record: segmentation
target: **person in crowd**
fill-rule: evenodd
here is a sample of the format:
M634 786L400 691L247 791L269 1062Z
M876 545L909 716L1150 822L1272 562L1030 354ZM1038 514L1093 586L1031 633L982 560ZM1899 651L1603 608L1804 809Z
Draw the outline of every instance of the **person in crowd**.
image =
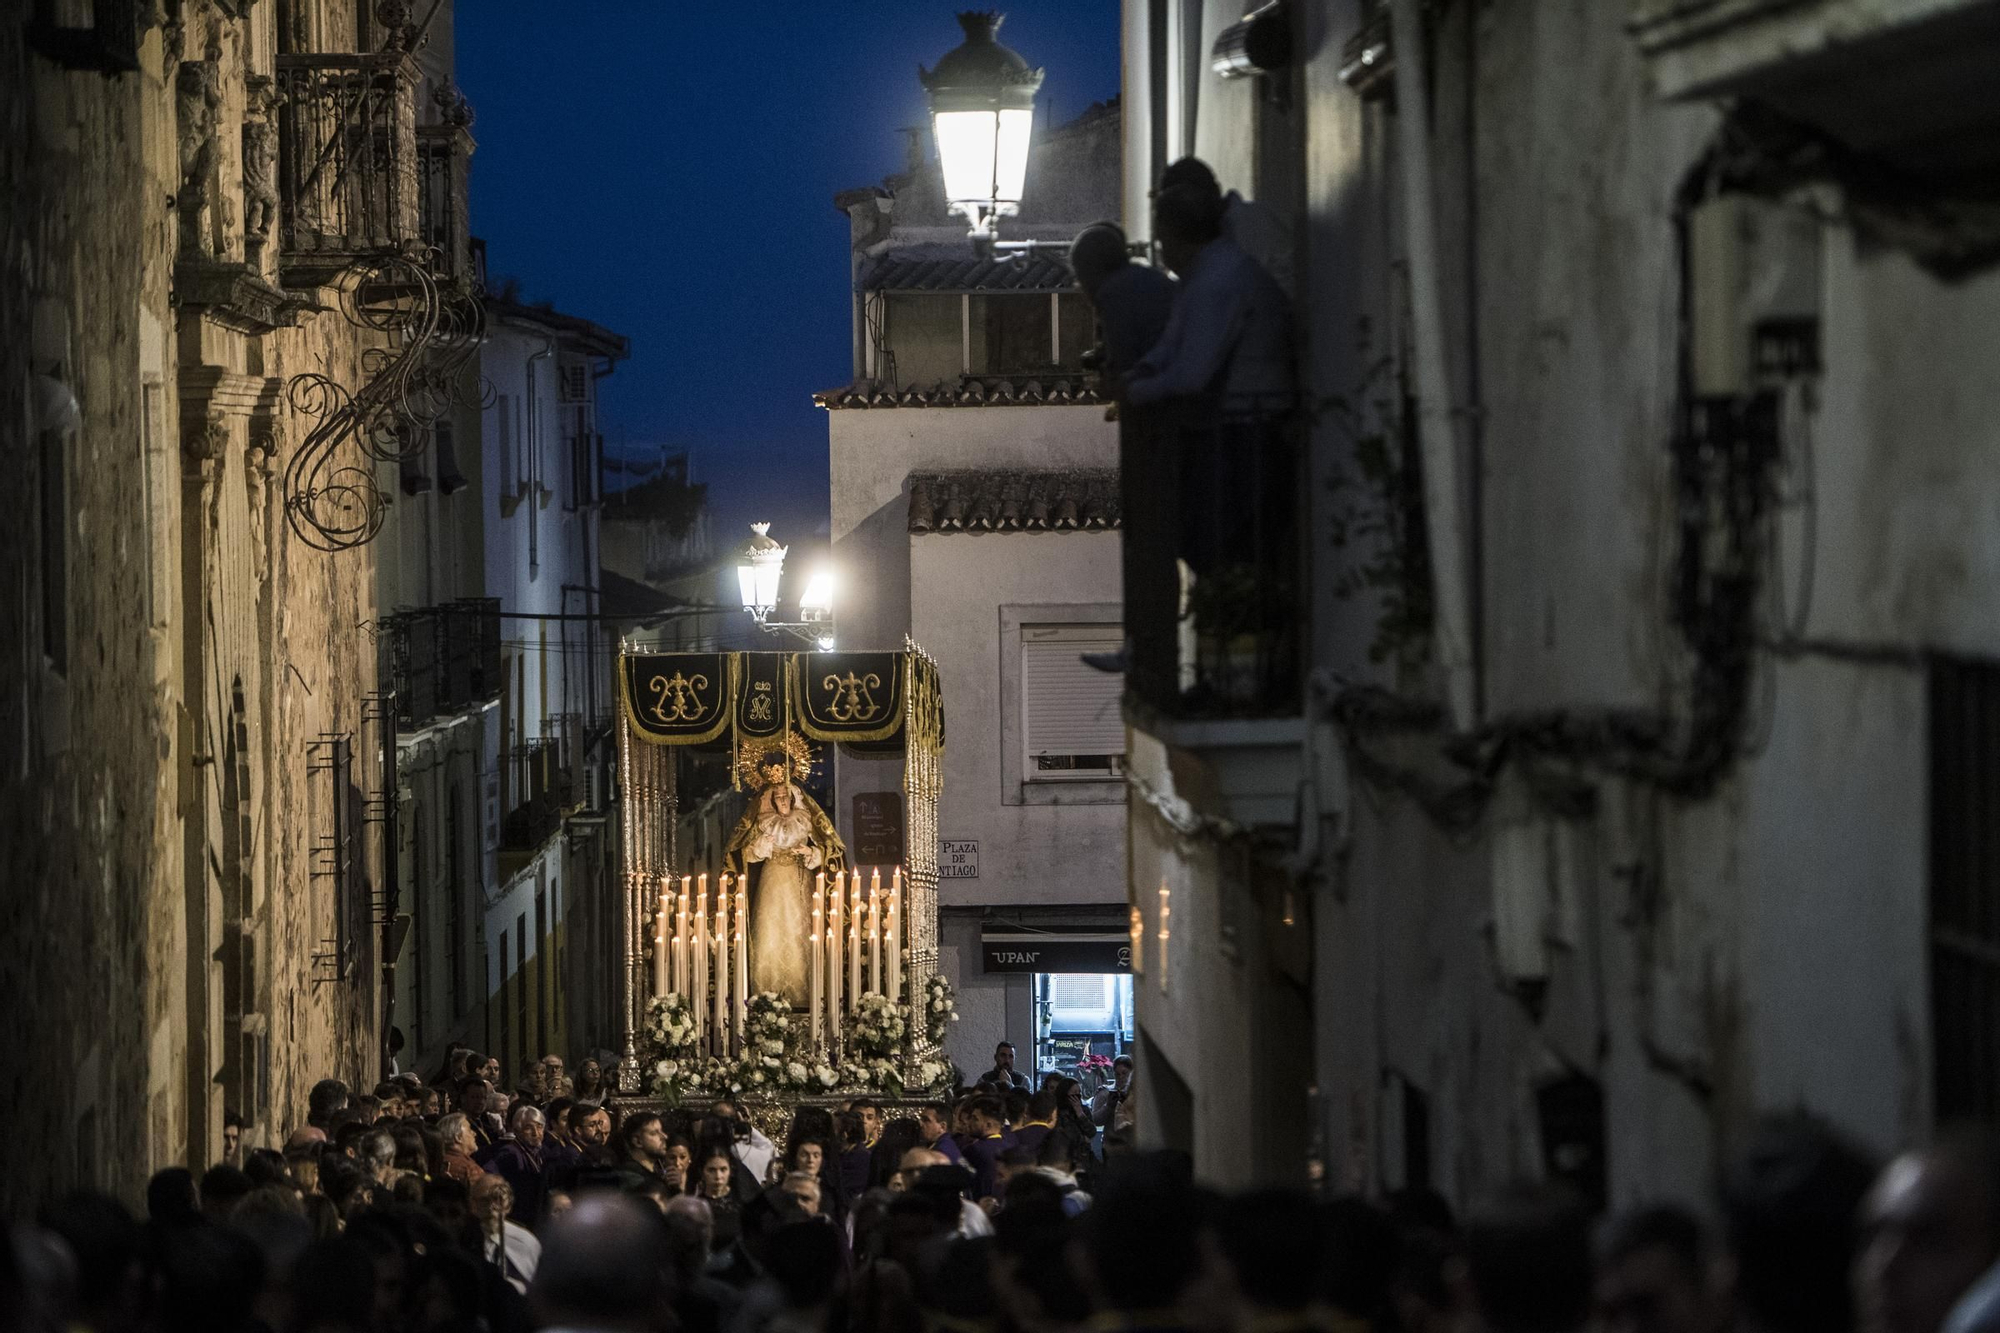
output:
M579 1063L572 1085L571 1095L579 1102L603 1103L607 1101L611 1090L605 1079L601 1064L594 1058L586 1057Z
M1087 1289L1100 1320L1137 1329L1159 1326L1163 1312L1172 1311L1204 1268L1201 1239L1202 1203L1181 1163L1164 1152L1133 1157L1098 1192L1093 1205L1080 1220L1079 1257Z
M1078 1157L1090 1161L1088 1150L1080 1149L1073 1137L1059 1131L1044 1139L1035 1160L1035 1170L1054 1185L1063 1212L1072 1219L1090 1206L1091 1197L1082 1189L1076 1174Z
M824 1215L821 1185L817 1174L804 1171L794 1171L786 1174L779 1183L779 1190L796 1201L804 1212L816 1216Z
M355 1159L374 1184L385 1187L391 1184L396 1167L397 1144L393 1134L384 1129L372 1129L363 1135L357 1146Z
M874 1148L881 1135L883 1120L880 1104L871 1098L859 1098L850 1103L847 1113L840 1120L843 1144L839 1160L839 1179L843 1194L849 1198L858 1198L870 1185ZM845 1116L852 1115L851 1123Z
M418 1114L424 1119L434 1121L444 1113L445 1101L443 1092L437 1087L424 1087L418 1094Z
M755 1179L761 1182L768 1178L778 1153L773 1142L754 1125L738 1103L729 1097L716 1099L711 1108L711 1115L728 1123L732 1130L735 1155Z
M1650 1205L1613 1218L1598 1236L1595 1287L1596 1323L1603 1333L1723 1333L1728 1313L1714 1280L1712 1247L1700 1221L1686 1209L1669 1205Z
M1044 1140L1053 1132L1059 1106L1053 1091L1046 1087L1031 1097L1024 1097L1021 1117L1010 1121L1017 1149L1026 1155L1025 1163L1032 1165Z
M1001 1041L995 1048L993 1068L980 1076L980 1082L991 1082L1003 1088L1019 1088L1025 1091L1030 1088L1026 1077L1015 1071L1015 1047L1011 1042Z
M903 1157L910 1149L921 1145L922 1140L918 1122L914 1117L901 1116L890 1120L884 1125L871 1151L868 1189L885 1187L890 1177L896 1173Z
M252 1148L245 1154L242 1169L254 1189L276 1184L294 1188L283 1154L269 1148Z
M1103 1130L1103 1148L1107 1157L1111 1156L1114 1149L1126 1149L1134 1143L1134 1062L1131 1054L1121 1054L1113 1060L1113 1082L1091 1098L1091 1122Z
M581 1200L568 1215L550 1227L529 1292L537 1327L548 1329L595 1330L604 1333L636 1333L670 1325L673 1298L671 1275L674 1270L668 1229L638 1203L614 1196L598 1195Z
M237 1167L226 1164L219 1164L209 1168L200 1178L201 1215L210 1222L219 1223L227 1221L237 1204L254 1188L246 1175Z
M1735 1274L1733 1295L1736 1324L1747 1333L1822 1333L1855 1328L1852 1276L1856 1251L1858 1210L1874 1179L1874 1165L1868 1156L1816 1118L1801 1114L1767 1120L1752 1133L1746 1146L1724 1172L1720 1199L1727 1249Z
M468 1078L460 1087L457 1100L457 1111L465 1116L475 1141L475 1155L482 1155L495 1146L501 1136L491 1123L489 1109L494 1099L492 1087L483 1078Z
M618 1129L619 1156L624 1173L629 1177L628 1188L647 1177L664 1180L663 1169L667 1153L668 1137L660 1116L650 1112L639 1112L626 1117Z
M920 1107L918 1115L919 1145L942 1154L951 1163L962 1162L962 1153L951 1132L951 1110L944 1102L929 1102Z
M484 1172L470 1187L469 1203L472 1215L479 1228L481 1257L524 1295L534 1275L540 1256L541 1244L527 1229L510 1219L516 1205L512 1190L504 1177Z
M191 1224L202 1220L198 1189L194 1174L184 1167L168 1167L156 1172L149 1180L146 1193L146 1210L148 1220L155 1229Z
M1887 1165L1864 1201L1860 1218L1861 1246L1854 1276L1860 1327L1870 1333L1983 1333L2000 1325L2000 1280L1989 1276L2000 1259L2000 1144L1990 1130L1968 1126L1951 1128L1926 1147L1902 1153Z
M1077 283L1096 316L1104 344L1099 371L1110 381L1124 377L1157 342L1170 317L1175 291L1172 279L1154 267L1131 263L1128 238L1118 224L1102 222L1083 229L1071 244L1069 263Z
M313 1085L308 1095L308 1124L328 1133L328 1123L334 1114L344 1109L349 1102L349 1090L347 1084L337 1079L323 1079Z
M437 1128L443 1144L443 1170L445 1175L469 1187L484 1173L473 1157L478 1145L473 1129L467 1117L462 1113L455 1112L441 1118Z
M1483 1327L1494 1333L1572 1333L1585 1327L1591 1312L1592 1268L1588 1214L1573 1194L1561 1185L1523 1182L1502 1188L1469 1212L1464 1231L1465 1265Z
M980 1095L969 1099L966 1109L967 1139L962 1144L965 1165L973 1173L972 1198L984 1201L996 1195L998 1188L998 1158L1008 1147L1004 1131L1002 1102L992 1095Z
M669 1201L664 1210L670 1250L673 1281L673 1311L681 1333L723 1333L732 1327L742 1299L735 1289L709 1275L706 1270L712 1249L714 1228L713 1215L707 1202L696 1195L681 1195Z
M1180 280L1173 309L1158 341L1122 381L1122 399L1140 407L1171 400L1197 401L1237 412L1288 399L1295 387L1291 315L1286 294L1270 274L1223 231L1225 207L1211 186L1169 175L1154 197L1154 229L1166 264Z
M236 1166L241 1166L242 1141L245 1124L242 1116L233 1109L225 1109L223 1116L221 1164Z
M516 1224L531 1226L542 1217L547 1187L547 1167L543 1152L546 1119L542 1111L531 1105L522 1105L515 1108L510 1121L510 1135L484 1161L484 1171L505 1178L512 1192L512 1206L508 1216Z

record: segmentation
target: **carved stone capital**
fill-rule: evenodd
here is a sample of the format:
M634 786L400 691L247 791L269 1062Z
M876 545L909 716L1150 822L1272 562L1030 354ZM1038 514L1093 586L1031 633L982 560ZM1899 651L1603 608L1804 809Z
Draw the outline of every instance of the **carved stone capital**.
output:
M228 446L230 431L228 415L221 411L212 409L198 416L184 418L182 423L181 444L184 458L189 464L200 466L205 473L222 459Z

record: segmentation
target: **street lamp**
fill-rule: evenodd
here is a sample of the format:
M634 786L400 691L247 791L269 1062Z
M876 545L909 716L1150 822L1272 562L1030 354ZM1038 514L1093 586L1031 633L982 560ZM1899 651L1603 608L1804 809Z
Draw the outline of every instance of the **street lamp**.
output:
M773 620L788 548L769 537L769 522L751 523L753 535L736 570L743 609L767 632L792 635L825 652L835 647L832 576L828 570L818 570L810 577L800 601L800 620L793 622Z
M1045 75L995 38L1005 15L991 11L970 11L958 15L966 40L939 60L934 70L919 69L919 78L928 94L947 203L968 218L975 247L985 251L994 247L996 219L1016 213L1023 194L1036 95Z

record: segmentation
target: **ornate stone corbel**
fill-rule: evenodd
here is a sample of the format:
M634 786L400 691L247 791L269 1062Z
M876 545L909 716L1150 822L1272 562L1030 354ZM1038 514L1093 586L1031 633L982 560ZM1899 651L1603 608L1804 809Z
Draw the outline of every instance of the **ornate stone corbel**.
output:
M198 470L205 476L213 475L228 445L230 432L229 417L219 410L210 410L199 417L184 419L181 434L181 444L184 461L191 470Z

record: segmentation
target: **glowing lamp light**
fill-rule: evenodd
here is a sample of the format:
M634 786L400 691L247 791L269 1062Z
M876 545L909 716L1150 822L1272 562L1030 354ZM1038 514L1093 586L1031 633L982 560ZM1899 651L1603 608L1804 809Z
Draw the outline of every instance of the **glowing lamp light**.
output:
M807 622L830 619L833 609L833 577L829 570L821 569L814 572L810 577L800 601L801 618Z
M990 236L994 218L1015 213L1023 196L1035 101L1045 71L1030 67L1023 56L997 43L996 34L1005 16L988 10L958 14L966 41L940 59L934 70L919 69L919 78L928 94L946 198L952 208L966 214L974 236Z
M761 621L776 605L787 548L768 536L770 523L750 524L754 536L746 548L744 561L736 567L743 608Z

